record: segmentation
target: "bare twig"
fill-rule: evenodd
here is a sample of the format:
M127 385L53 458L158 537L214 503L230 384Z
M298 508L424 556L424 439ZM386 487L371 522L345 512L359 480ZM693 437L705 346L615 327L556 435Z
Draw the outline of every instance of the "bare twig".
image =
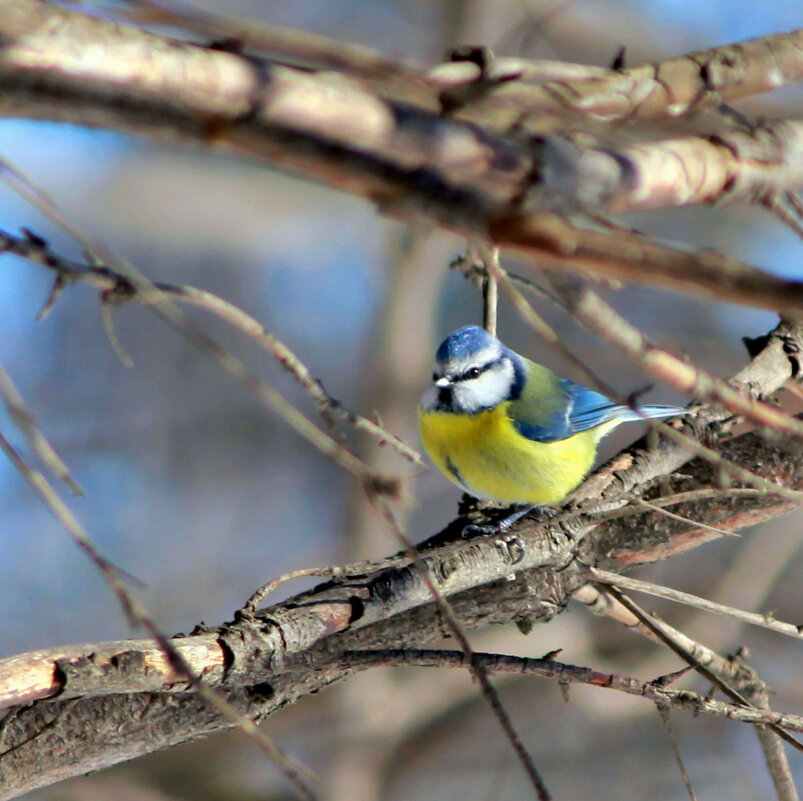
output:
M565 664L550 658L534 658L479 652L475 652L475 658L492 674L534 675L567 683L581 683L641 697L656 703L698 714L728 719L754 725L776 723L791 731L803 732L803 717L775 711L714 700L689 690L677 690L669 686L664 677L649 681L614 673L607 673L589 668ZM400 665L470 669L470 660L464 652L456 650L424 649L389 649L385 650L353 650L342 653L340 657L348 666L391 666Z
M4 367L0 364L0 397L3 401L10 417L23 433L33 450L45 466L49 468L70 490L75 495L83 495L83 490L73 477L68 468L41 432L32 413L28 410L21 395Z
M762 627L799 639L803 639L803 631L801 626L777 620L770 614L760 614L745 611L677 590L592 567L587 570L590 579L609 586L616 586L626 590L632 590L663 598L717 614L728 616L750 624Z
M104 310L108 304L128 302L150 306L159 304L164 295L179 303L201 308L224 320L267 350L284 369L288 371L315 401L324 420L330 427L335 427L337 420L341 420L377 439L380 445L387 444L409 461L418 466L425 465L420 454L405 442L373 421L348 409L326 391L321 382L314 378L305 364L288 346L269 332L254 318L238 307L215 294L192 286L153 282L154 292L138 287L131 286L125 278L103 264L80 264L55 253L41 240L34 242L0 230L0 252L10 252L56 272L54 287L59 294L69 283L82 282L99 289L104 300ZM44 308L51 309L57 297L52 291Z
M669 739L675 760L681 775L686 790L691 801L697 801L696 797L693 791L689 777L680 753L674 733L671 724L669 709L665 704L656 704L656 708L663 723Z
M733 700L746 706L752 706L742 693L737 690L708 667L704 665L680 643L675 639L667 628L645 612L615 587L608 585L607 591L629 611L638 618L641 623L652 631L660 640L698 672ZM769 724L772 731L789 743L799 751L803 752L803 744L775 724Z
M225 373L245 386L259 402L282 417L295 431L353 475L363 478L371 477L371 472L357 456L311 422L273 388L250 372L243 362L194 325L183 315L170 298L159 290L132 266L115 255L107 248L90 237L73 224L51 198L5 159L0 158L3 177L11 187L80 242L98 261L107 265L137 289L151 296L159 294L160 302L151 302L152 309L191 342ZM393 481L385 483L390 489Z
M238 616L245 617L253 617L259 605L283 583L294 579L313 576L335 578L344 574L343 568L337 567L327 567L325 568L303 568L288 572L266 583L254 592L238 612Z
M100 553L88 534L54 490L41 472L28 466L4 435L0 431L0 448L12 464L62 526L96 566L117 597L130 623L135 626L142 618L142 612L126 589L120 575L120 570Z
M730 531L688 518L669 511L662 506L651 503L641 498L634 498L633 502L636 506L658 512L680 522L687 523L723 536L736 537L742 536L737 532Z
M498 286L496 276L498 270L499 258L499 252L498 248L485 248L485 260L493 260L495 265L497 265L497 270L486 270L486 276L483 282L483 324L485 329L493 336L497 336Z

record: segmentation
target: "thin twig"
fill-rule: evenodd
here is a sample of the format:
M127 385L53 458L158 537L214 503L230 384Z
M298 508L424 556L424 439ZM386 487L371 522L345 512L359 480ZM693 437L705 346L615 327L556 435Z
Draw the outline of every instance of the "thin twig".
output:
M0 364L0 395L5 405L10 418L22 432L28 441L32 449L43 463L47 467L67 486L74 495L79 496L83 495L83 490L74 478L66 465L39 429L34 416L27 408L23 399L6 370Z
M268 582L255 591L237 613L236 618L243 617L249 618L254 616L258 606L284 582L299 578L315 576L334 578L344 575L343 569L337 566L321 568L303 568L288 572Z
M0 433L0 448L15 468L30 486L76 543L88 556L101 573L117 597L130 623L135 626L140 617L136 603L126 590L121 577L119 569L103 556L94 544L90 537L41 472L29 466L14 448L1 431Z
M647 681L615 673L608 673L585 667L566 664L550 658L534 658L474 651L473 657L491 674L534 675L564 683L581 683L644 698L658 704L663 704L692 713L727 719L752 725L778 724L792 731L803 732L803 717L762 708L750 707L716 700L686 689L680 690L669 687L669 680L675 678L676 674ZM425 667L471 669L471 663L468 656L461 650L421 649L398 649L372 650L345 651L339 656L348 667L403 665Z
M669 709L666 705L658 703L656 708L665 728L673 753L674 757L682 778L683 783L691 801L697 801L696 797L693 791L689 777L680 753L674 733L671 725Z
M651 499L649 503L663 511L665 507L700 500L733 497L760 497L766 495L765 491L754 488L744 488L730 487L719 489L704 489L673 493L672 495ZM616 507L606 511L603 506L591 501L592 510L588 508L588 503L583 504L582 508L584 512L594 511L595 519L601 522L605 522L642 513L642 509L637 505L635 496L631 496L629 500L625 497L610 501ZM683 521L695 525L695 521L683 517Z
M607 585L607 591L629 611L634 615L665 644L699 673L734 701L749 707L753 706L743 695L723 680L713 671L701 663L684 648L681 644L677 642L665 628L615 587ZM798 750L803 752L803 744L775 724L769 724L773 731Z
M499 249L495 247L483 247L482 252L484 262L493 261L496 269L486 269L486 273L483 283L483 324L486 331L493 336L497 336L498 310L498 285L496 277L499 263Z
M0 252L9 252L57 272L54 287L42 311L47 311L52 307L58 295L71 282L81 281L98 289L106 299L115 298L111 303L131 302L148 306L158 304L164 294L177 302L202 308L229 323L269 352L283 368L287 370L310 395L318 406L321 416L331 429L336 429L336 417L377 439L380 445L388 444L404 458L420 467L425 465L420 454L398 437L387 431L373 421L350 410L329 394L294 352L242 309L211 292L190 286L153 282L156 292L150 292L133 286L122 276L102 264L79 264L52 252L43 241L32 242L0 230ZM118 352L127 367L126 359Z
M160 302L153 302L151 306L155 312L191 342L224 372L247 388L258 401L284 419L286 423L309 442L349 472L362 479L372 477L372 473L364 462L340 443L316 426L273 388L249 371L244 362L222 347L212 338L192 323L166 294L160 293ZM107 265L138 290L155 295L160 291L136 269L79 229L47 194L6 160L0 157L2 176L11 187L82 244L98 261ZM396 483L386 479L384 485L389 488L396 487Z
M670 518L723 536L734 537L742 537L739 533L715 527L669 511L661 506L652 503L640 498L634 498L633 501L636 505L644 509L651 510Z
M606 585L644 593L721 615L728 616L753 625L760 626L797 639L803 639L803 627L774 619L771 615L749 612L719 603L691 594L645 581L599 569L591 566L587 572L590 579Z

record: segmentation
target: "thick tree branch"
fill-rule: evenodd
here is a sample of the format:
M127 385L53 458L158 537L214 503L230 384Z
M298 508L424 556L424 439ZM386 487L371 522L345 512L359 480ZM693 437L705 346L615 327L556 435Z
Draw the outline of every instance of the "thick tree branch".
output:
M514 126L539 132L554 125L554 118L583 116L603 122L683 116L691 111L765 92L803 80L803 29L691 53L662 62L645 65L579 81L556 81L536 86L514 81L462 87L451 92L448 99L458 108L460 118L506 130Z
M691 255L633 235L604 233L577 227L551 211L607 210L727 198L749 200L797 187L801 175L798 123L776 124L771 134L742 132L720 138L631 148L623 152L580 149L557 137L538 139L444 117L426 106L396 100L396 88L383 95L380 84L334 73L301 71L244 56L180 42L30 0L15 0L0 7L0 88L3 93L0 114L100 126L172 141L227 149L292 170L372 200L386 213L398 216L425 216L440 225L522 251L561 269L584 270L778 310L803 309L803 284L775 277L710 251ZM720 166L716 180L698 179L710 154ZM669 167L687 174L685 184L668 191ZM640 165L657 160L664 166L649 182ZM776 76L791 80L796 73L774 66ZM768 44L753 47L764 54L762 69L767 72ZM641 177L634 187L627 184L634 174ZM799 35L788 35L791 48Z

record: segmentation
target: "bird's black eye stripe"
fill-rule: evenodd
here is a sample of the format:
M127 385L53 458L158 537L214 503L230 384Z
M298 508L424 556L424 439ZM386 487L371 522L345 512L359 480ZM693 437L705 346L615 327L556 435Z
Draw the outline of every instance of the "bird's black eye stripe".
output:
M456 381L463 381L477 378L492 366L492 362L481 367L474 366L457 377Z

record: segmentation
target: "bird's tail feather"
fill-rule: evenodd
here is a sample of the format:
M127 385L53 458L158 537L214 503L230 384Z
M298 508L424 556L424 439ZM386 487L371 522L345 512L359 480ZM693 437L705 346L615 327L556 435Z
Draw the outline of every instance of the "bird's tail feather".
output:
M620 419L625 422L636 421L647 419L665 418L682 415L689 414L691 410L683 407L679 407L663 405L649 405L640 407L636 410L628 409L622 413Z

